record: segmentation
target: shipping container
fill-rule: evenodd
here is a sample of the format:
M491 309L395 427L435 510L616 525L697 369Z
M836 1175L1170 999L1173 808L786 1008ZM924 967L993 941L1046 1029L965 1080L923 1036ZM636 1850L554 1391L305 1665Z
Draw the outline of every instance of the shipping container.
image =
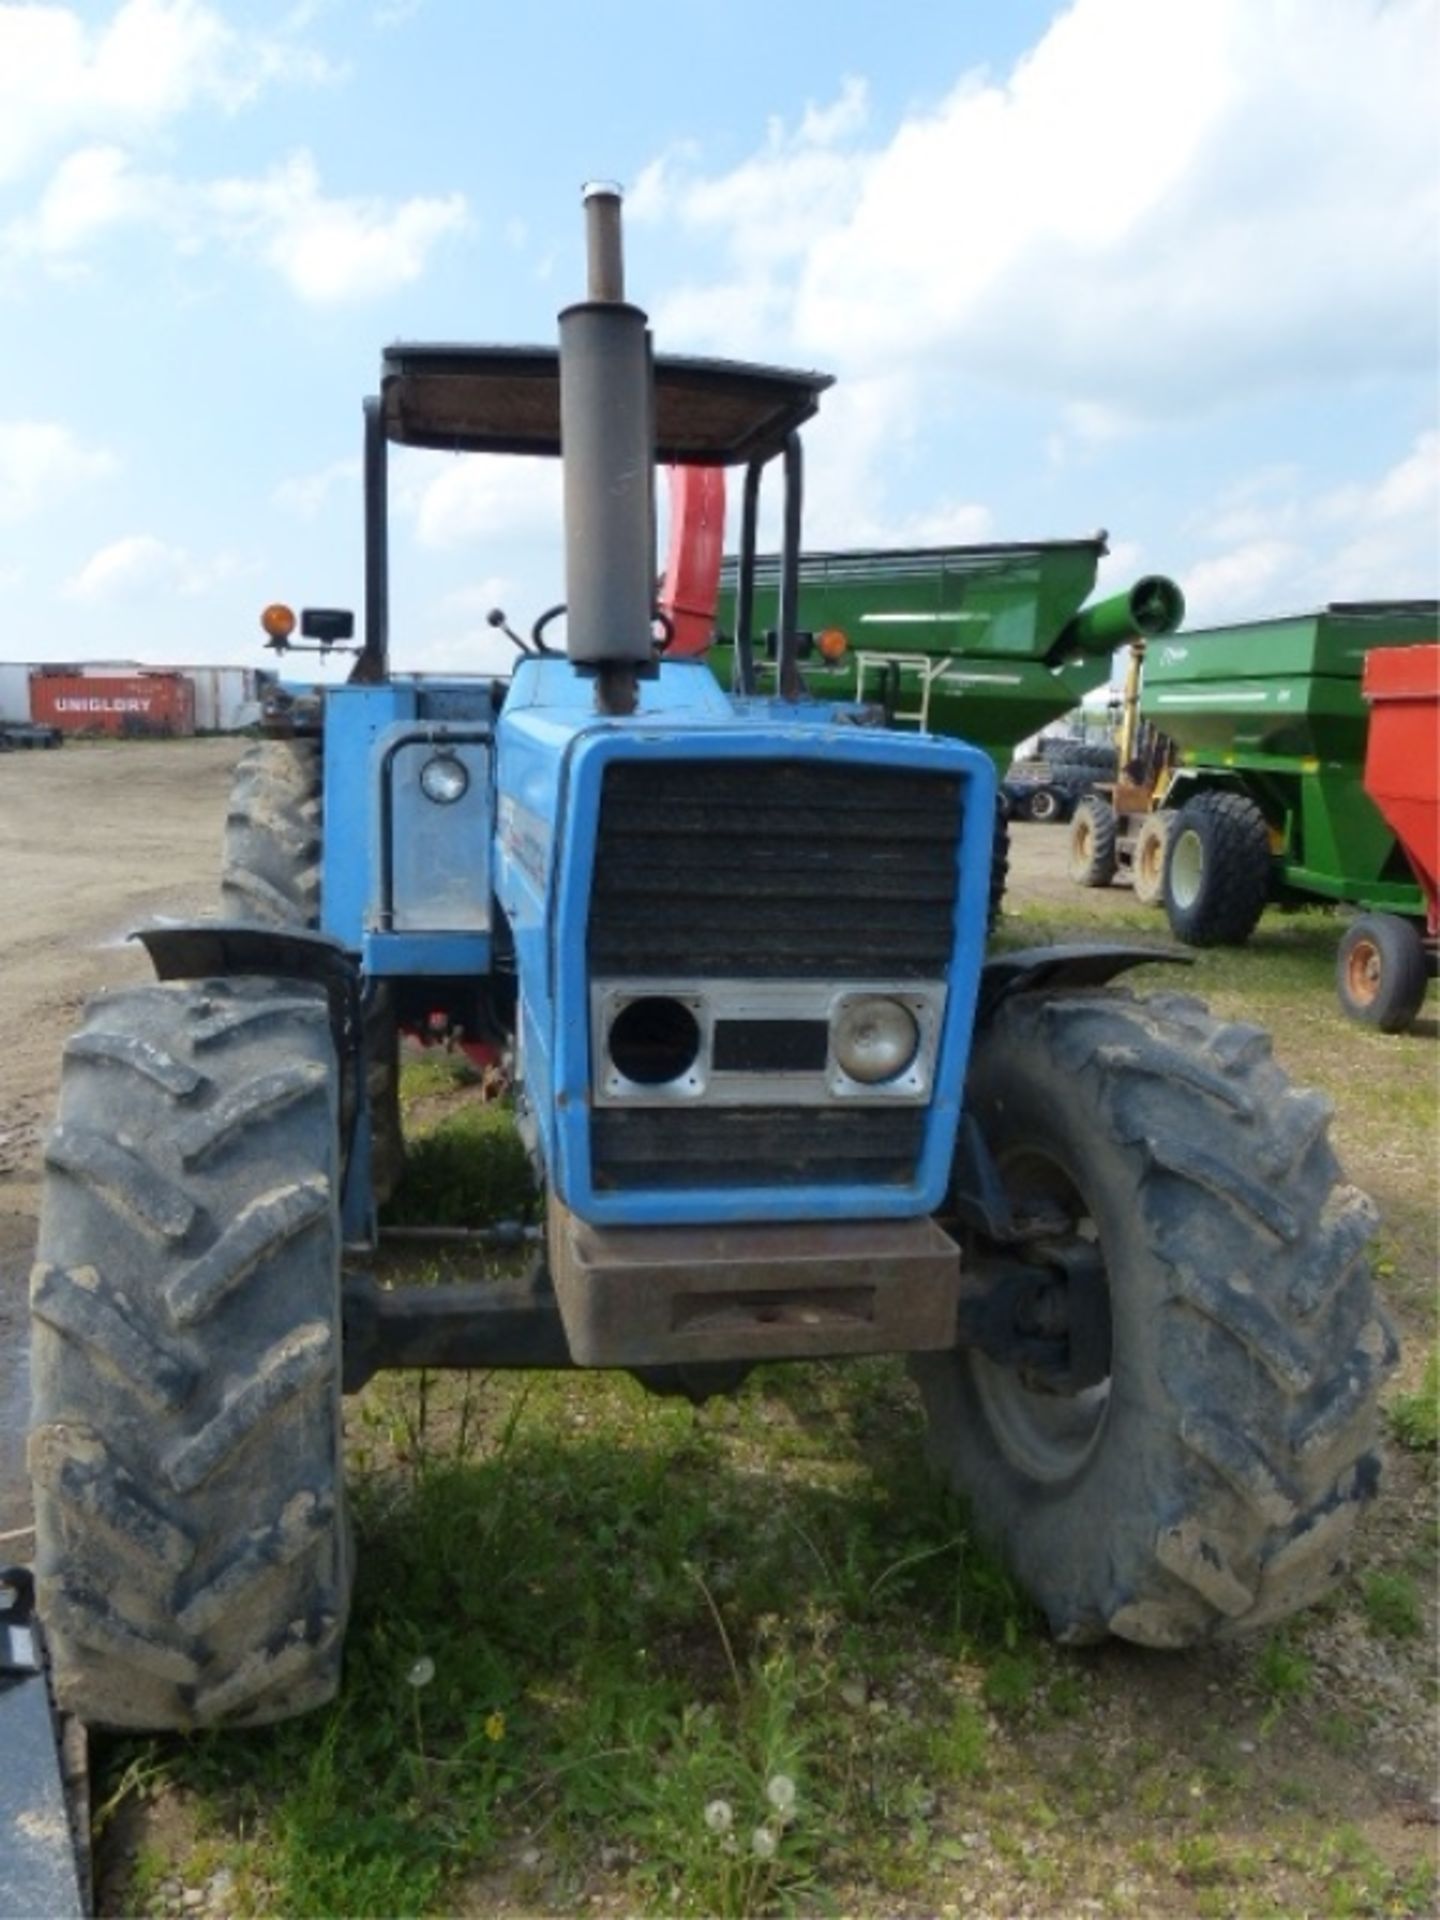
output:
M30 667L23 663L0 663L0 721L25 722L30 718L29 689Z
M260 719L259 676L255 669L245 667L198 665L176 669L191 681L195 691L195 730L199 733L230 733L256 725Z
M195 729L195 692L190 680L173 672L104 676L80 672L62 673L35 672L30 678L30 715L35 721L56 725L69 734L100 734L121 737L189 736Z

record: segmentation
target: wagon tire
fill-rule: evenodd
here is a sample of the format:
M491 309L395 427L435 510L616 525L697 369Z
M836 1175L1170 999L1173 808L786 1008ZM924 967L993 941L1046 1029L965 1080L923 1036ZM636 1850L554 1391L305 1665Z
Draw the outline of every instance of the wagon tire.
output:
M1069 876L1076 884L1091 888L1106 888L1113 881L1117 868L1117 825L1114 811L1107 801L1097 795L1087 795L1078 804L1071 826L1068 860Z
M32 1285L32 1417L28 1451L35 1510L37 1592L59 1705L94 1726L155 1731L270 1723L326 1702L337 1688L352 1578L342 1467L338 1185L339 1077L324 990L311 984L248 978L151 986L99 997L65 1050L58 1121L47 1145L41 1225Z
M1364 1249L1376 1222L1371 1202L1341 1181L1328 1138L1329 1102L1289 1085L1259 1028L1217 1023L1196 1000L1106 993L1018 997L1003 1005L979 1041L966 1094L1013 1202L1064 1213L1103 1260L1111 1324L1107 1377L1088 1391L1059 1394L971 1349L913 1357L935 1466L968 1501L976 1530L996 1546L1063 1642L1084 1643L1112 1635L1153 1647L1178 1647L1246 1633L1287 1616L1323 1594L1339 1572L1356 1517L1377 1489L1376 1396L1398 1357L1395 1337L1375 1299Z
M1064 807L1063 797L1057 788L1049 785L1042 785L1034 788L1029 795L1027 809L1029 819L1035 823L1046 824L1057 822L1063 817Z
M319 927L320 911L323 790L321 744L312 738L260 740L249 745L237 763L225 826L221 887L222 912L228 917L276 926ZM399 1035L391 990L381 983L368 993L364 1019L366 1078L371 1132L371 1178L377 1200L382 1204L394 1193L403 1175L405 1157L399 1093Z
M1165 855L1175 816L1173 810L1166 809L1147 814L1135 834L1131 857L1131 871L1134 896L1139 904L1156 907L1163 904Z
M1411 1025L1425 1001L1429 972L1424 940L1417 926L1397 915L1379 913L1360 917L1346 930L1337 952L1337 989L1343 1011L1351 1018L1388 1034L1400 1033Z
M1167 843L1163 882L1164 904L1172 933L1191 946L1242 945L1255 929L1270 895L1271 848L1265 818L1256 804L1243 794L1215 789L1198 793L1178 810Z

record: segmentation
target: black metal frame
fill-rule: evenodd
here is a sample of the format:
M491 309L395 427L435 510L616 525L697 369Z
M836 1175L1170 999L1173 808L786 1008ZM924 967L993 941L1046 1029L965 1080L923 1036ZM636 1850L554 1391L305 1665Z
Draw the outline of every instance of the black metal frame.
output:
M799 424L816 412L820 393L831 383L826 375L794 375L770 368L664 358L655 363L659 374L682 367L697 391L722 391L744 381L776 390L776 409L768 424L728 455L691 464L743 464L735 691L745 697L757 694L753 624L757 556L759 491L765 467L779 457L784 475L778 657L780 694L798 700L805 690L798 664L798 611L803 501L803 455ZM364 525L364 641L350 678L357 683L376 683L388 677L390 621L389 592L388 459L389 441L452 450L529 453L558 451L558 445L500 439L472 448L453 437L404 432L387 415L387 395L364 400L363 497ZM391 347L384 356L383 387L392 389L415 367L460 377L480 359L507 364L517 376L542 382L558 378L555 350L408 346ZM657 461L686 462L686 448L657 448Z
M364 644L351 678L360 683L375 684L387 678L389 667L388 452L379 397L367 397L363 404L364 430L363 457L364 564L365 618Z

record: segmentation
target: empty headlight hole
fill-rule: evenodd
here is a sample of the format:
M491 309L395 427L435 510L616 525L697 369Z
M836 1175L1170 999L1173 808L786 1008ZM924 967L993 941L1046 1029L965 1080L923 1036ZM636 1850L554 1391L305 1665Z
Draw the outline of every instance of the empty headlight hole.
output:
M680 1079L696 1062L701 1048L701 1029L693 1011L679 1000L666 996L646 996L630 1002L614 1017L609 1030L609 1054L615 1070L630 1082L643 1086L659 1086Z

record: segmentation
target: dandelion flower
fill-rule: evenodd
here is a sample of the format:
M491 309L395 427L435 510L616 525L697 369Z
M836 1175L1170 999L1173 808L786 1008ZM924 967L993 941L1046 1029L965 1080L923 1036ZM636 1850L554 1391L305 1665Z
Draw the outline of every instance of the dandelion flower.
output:
M435 1662L428 1656L422 1656L415 1660L409 1669L406 1677L409 1684L417 1690L426 1686L435 1678Z
M777 1836L773 1829L766 1825L761 1825L754 1830L751 1836L751 1850L757 1859L768 1860L773 1858L777 1850Z
M770 1804L782 1818L788 1817L793 1811L796 1800L796 1789L794 1781L790 1776L781 1773L769 1778L766 1789L766 1796Z
M707 1829L714 1834L726 1834L732 1825L733 1813L730 1804L722 1799L714 1799L705 1806L703 1818Z
M506 1731L506 1721L503 1712L497 1710L491 1712L484 1721L483 1728L486 1738L493 1743L498 1743L503 1739Z

